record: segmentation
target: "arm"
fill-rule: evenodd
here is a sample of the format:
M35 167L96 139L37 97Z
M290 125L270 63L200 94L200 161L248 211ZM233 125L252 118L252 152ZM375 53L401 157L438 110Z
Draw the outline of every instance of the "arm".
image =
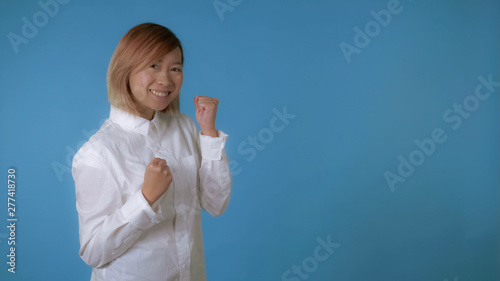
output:
M100 155L89 149L78 152L73 161L73 176L75 181L76 205L79 216L80 250L80 255L87 264L93 267L100 267L105 265L125 253L138 238L143 231L159 222L157 217L140 190L124 201L120 189L120 182L113 174Z
M200 179L200 203L202 208L214 216L219 216L224 212L228 205L231 189L231 177L229 169L229 162L225 152L224 146L228 136L215 128L215 122L217 111L218 99L204 96L195 96L194 101L197 122L200 124L201 131L198 135L199 144L201 151L201 166L199 171Z
M227 207L230 197L232 180L229 169L229 162L224 149L225 143L228 136L220 130L218 132L219 137L215 137L205 136L200 133L199 137L199 141L201 152L201 166L199 171L200 179L199 183L200 197L200 203L203 209L204 209L212 215L217 216L221 215Z

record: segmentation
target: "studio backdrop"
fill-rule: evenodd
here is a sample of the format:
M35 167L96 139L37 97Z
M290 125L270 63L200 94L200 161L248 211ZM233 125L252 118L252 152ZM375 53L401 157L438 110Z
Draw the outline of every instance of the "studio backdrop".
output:
M0 3L0 169L0 280L90 280L91 269L79 257L78 219L71 165L74 154L109 116L110 105L107 99L106 74L109 61L121 37L134 25L150 21L170 28L182 41L185 56L184 81L180 96L181 111L194 118L193 96L202 95L220 99L216 127L230 135L226 144L233 184L229 207L220 218L202 212L207 280L270 281L324 280L329 281L499 281L499 58L500 2L495 0L466 1L394 0L321 1L287 0L96 1L70 0L2 1Z

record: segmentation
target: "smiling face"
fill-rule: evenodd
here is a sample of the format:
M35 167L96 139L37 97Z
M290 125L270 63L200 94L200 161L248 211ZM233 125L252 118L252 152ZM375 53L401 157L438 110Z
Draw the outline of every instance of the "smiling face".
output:
M129 82L131 91L136 105L137 114L145 119L152 120L155 110L163 110L179 95L183 80L182 63L182 55L179 46L158 60L151 63L140 69L134 69L131 74Z

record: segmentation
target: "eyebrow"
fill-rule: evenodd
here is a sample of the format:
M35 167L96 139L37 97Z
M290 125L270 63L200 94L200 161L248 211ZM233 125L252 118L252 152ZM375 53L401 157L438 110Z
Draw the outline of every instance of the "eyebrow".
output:
M183 65L183 63L179 61L175 61L177 62L172 63L173 65L178 64L179 65ZM162 59L160 59L159 58L158 63L161 63L162 61Z

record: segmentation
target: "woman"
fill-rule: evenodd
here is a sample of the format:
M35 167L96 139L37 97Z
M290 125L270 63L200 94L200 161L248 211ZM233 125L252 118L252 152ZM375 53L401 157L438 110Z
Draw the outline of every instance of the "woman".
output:
M200 214L201 207L214 216L221 215L227 207L231 189L231 178L224 148L227 135L215 128L215 122L218 99L201 96L194 97L196 117L201 133L190 117L179 112L179 94L183 80L183 51L180 41L169 29L156 24L145 23L136 26L126 33L119 43L110 62L107 78L109 100L111 104L110 115L99 130L81 148L73 159L73 177L75 181L76 203L79 216L80 257L93 268L91 280L206 280Z

